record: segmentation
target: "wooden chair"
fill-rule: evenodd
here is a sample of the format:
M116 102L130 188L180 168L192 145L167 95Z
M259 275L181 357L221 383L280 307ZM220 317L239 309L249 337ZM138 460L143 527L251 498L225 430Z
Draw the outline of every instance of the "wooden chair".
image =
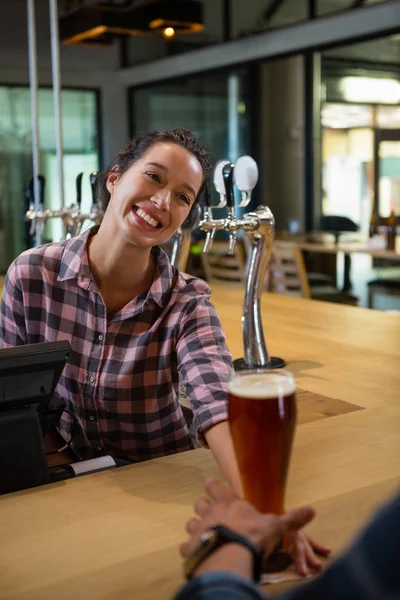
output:
M315 286L310 284L304 262L302 251L295 243L287 242L275 242L272 254L268 277L267 289L272 292L290 296L294 296L315 299L330 302L341 303L353 305L357 305L358 298L329 285Z
M368 308L373 308L374 302L374 298L375 294L382 294L394 296L400 296L400 280L398 279L381 278L368 282Z
M228 254L228 240L214 240L213 244L209 253L202 253L201 258L203 269L208 283L215 281L224 281L237 286L243 286L244 282L246 270L246 255L244 246L242 240L239 239L236 244L233 257Z

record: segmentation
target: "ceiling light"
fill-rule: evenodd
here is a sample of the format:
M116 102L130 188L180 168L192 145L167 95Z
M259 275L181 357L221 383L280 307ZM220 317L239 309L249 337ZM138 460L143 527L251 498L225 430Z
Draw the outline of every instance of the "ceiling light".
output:
M60 41L66 44L76 44L87 43L104 44L111 43L114 37L127 37L143 33L134 23L133 12L126 12L106 10L102 10L95 6L86 8L84 7L60 17L59 22L59 31Z
M175 36L175 29L172 27L166 27L163 31L163 33L164 37L169 38L171 38Z
M350 102L357 102L391 104L396 104L400 102L400 82L394 79L361 77L345 77L340 80L339 87L344 99Z
M156 1L143 6L133 11L136 14L141 14L146 17L150 29L155 30L165 30L172 27L176 33L192 33L200 31L204 29L202 3L198 0L156 0Z

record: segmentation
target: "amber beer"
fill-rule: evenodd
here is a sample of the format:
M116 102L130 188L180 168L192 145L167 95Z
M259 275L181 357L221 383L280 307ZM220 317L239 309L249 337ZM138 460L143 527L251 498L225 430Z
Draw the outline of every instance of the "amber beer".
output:
M245 498L253 504L260 512L280 514L284 511L285 488L296 421L295 380L288 371L281 370L253 369L253 370L238 372L229 384L229 421L240 471Z

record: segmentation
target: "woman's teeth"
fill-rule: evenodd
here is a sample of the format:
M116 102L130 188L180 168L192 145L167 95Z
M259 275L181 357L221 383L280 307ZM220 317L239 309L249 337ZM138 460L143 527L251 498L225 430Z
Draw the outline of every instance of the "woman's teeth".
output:
M136 212L137 212L138 216L144 220L148 223L153 227L155 228L159 226L159 222L154 219L151 217L144 211L140 208L138 208Z

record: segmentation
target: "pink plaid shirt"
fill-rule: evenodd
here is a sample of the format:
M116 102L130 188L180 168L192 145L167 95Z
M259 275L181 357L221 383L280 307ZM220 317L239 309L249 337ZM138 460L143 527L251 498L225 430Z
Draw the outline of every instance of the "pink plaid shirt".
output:
M71 447L80 458L87 459L106 453L139 461L190 449L192 441L179 401L179 384L181 380L194 413L193 430L201 441L201 431L227 419L227 383L232 373L232 364L218 316L210 300L210 289L206 283L172 268L164 252L158 246L152 250L157 260L157 270L151 288L133 299L109 320L104 302L89 267L86 241L96 228L77 237L60 243L49 244L23 252L10 266L5 283L0 313L0 347L9 347L23 344L67 340L71 343L72 351L57 388L57 394L65 400L71 415L64 412L60 422L60 432L66 441L72 440Z

